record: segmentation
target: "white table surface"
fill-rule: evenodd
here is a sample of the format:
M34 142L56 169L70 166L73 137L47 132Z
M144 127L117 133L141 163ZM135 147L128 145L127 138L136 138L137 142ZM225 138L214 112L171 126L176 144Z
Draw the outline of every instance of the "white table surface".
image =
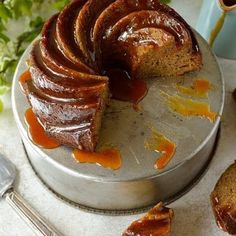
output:
M87 213L75 208L56 198L39 180L31 168L26 158L17 128L13 118L10 101L10 96L9 94L4 97L6 104L5 111L0 114L0 150L3 150L17 167L19 174L16 186L17 191L43 216L58 228L63 233L67 236L118 236L134 220L142 215L120 216L106 216ZM218 147L215 155L208 171L198 184L189 192L180 199L169 205L174 209L175 215L172 234L174 236L222 236L226 234L219 230L215 223L211 209L209 199L209 195L222 172L236 159L236 103L232 97L232 92L236 85L236 61L219 59L219 62L222 69L226 84L226 98L224 112L222 119L221 135ZM4 200L0 200L0 236L29 236L34 235L28 227L18 216ZM194 27L196 23L202 0L172 0L172 6Z

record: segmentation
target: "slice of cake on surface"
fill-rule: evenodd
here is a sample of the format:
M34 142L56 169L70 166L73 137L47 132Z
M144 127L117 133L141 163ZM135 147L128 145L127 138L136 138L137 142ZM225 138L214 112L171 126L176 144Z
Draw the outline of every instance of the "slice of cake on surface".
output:
M169 236L171 231L171 222L174 215L174 213L172 209L165 207L164 207L162 203L158 203L155 207L150 210L145 216L138 220L133 222L125 231L122 235L123 236Z
M210 197L211 197L211 201L212 207L216 220L217 224L223 231L227 232L231 235L236 235L236 161L235 163L229 166L222 175L218 181Z

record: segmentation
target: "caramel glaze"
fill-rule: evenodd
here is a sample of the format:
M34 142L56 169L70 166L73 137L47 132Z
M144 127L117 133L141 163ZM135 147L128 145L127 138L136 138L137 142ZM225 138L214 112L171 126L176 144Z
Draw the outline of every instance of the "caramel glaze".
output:
M212 86L211 85L210 81L205 79L200 79L195 80L192 86L191 87L187 87L179 85L177 85L177 89L179 93L186 95L192 96L193 97L206 98L208 97L208 93Z
M222 28L224 24L226 15L226 11L223 11L219 19L217 20L216 24L210 34L209 43L210 46L212 47L216 39Z
M113 148L104 148L96 152L92 152L83 151L76 149L73 152L73 156L77 162L78 161L80 163L87 163L96 164L102 166L106 168L109 168L113 170L116 170L120 168L122 163L121 156L119 151Z
M195 116L202 117L209 119L211 122L215 122L215 121L217 117L217 113L211 111L209 103L185 98L178 95L170 95L165 93L161 93L167 98L167 104L170 109L175 112L186 117L191 117Z
M135 52L137 45L144 44L140 41L144 39L142 37L130 38L130 36L136 31L140 29L149 28L157 28L162 29L171 35L173 35L175 39L176 47L181 46L189 40L189 36L183 24L170 16L158 11L151 11L144 10L132 13L123 18L114 25L111 32L109 32L103 40L101 47L103 52L102 57L103 66L108 67L114 67L111 63L118 62L124 67L131 68L130 64L135 56ZM158 47L158 42L153 41L149 41L147 45L152 45ZM135 78L136 76L135 71L132 71L132 77ZM132 22L132 25L129 23Z
M92 67L92 68L95 66L93 62L82 53L84 52L81 51L77 41L76 40L73 33L73 37L71 37L71 33L74 32L75 28L75 22L82 7L83 7L87 0L81 0L77 1L73 1L71 4L67 5L59 15L56 24L56 38L59 43L61 48L61 52L63 53L66 58L73 62L75 62L89 69L86 65L88 65ZM79 58L82 58L83 63L81 63L81 59Z
M136 221L134 221L122 235L123 236L169 236L171 229L171 222L173 215L173 210L170 209L161 205L163 204L161 203L158 204L153 208L142 218Z
M101 51L103 40L109 37L112 32L112 28L118 21L131 13L146 10L157 10L161 12L165 13L171 17L173 17L189 31L192 40L192 44L193 52L200 53L200 50L196 39L190 27L177 12L170 8L164 4L162 4L158 1L154 0L138 0L134 1L130 0L118 0L109 6L100 16L97 21L94 27L93 36L95 48L96 56L96 61L101 61L101 57L102 51ZM160 27L164 27L163 25L159 25ZM169 19L169 25L171 22Z
M60 143L49 137L45 132L43 127L39 122L37 118L31 108L30 108L26 110L25 115L25 121L28 127L28 131L29 137L32 141L35 144L43 148L50 149L56 148L56 147L60 146Z
M29 70L26 70L26 71L22 73L19 79L19 83L22 90L24 93L24 85L27 81L31 79L31 75Z
M131 102L135 105L144 98L147 92L147 88L146 84L143 80L131 79L127 71L120 69L112 69L107 72L102 72L110 78L109 88L113 98L118 100ZM71 61L65 60L60 57L60 53L56 48L56 44L54 35L55 31L55 22L57 18L57 14L48 22L43 33L43 38L41 42L40 46L43 56L43 60L46 60L47 65L51 67L52 70L56 70L61 73L65 73L69 76L76 76L79 73L75 71L76 67ZM84 82L86 86L86 84L97 84L102 86L102 82L106 81L106 77L98 76L96 77L87 75L83 75L86 79L80 83ZM96 92L97 87L90 91L92 93ZM53 87L55 84L55 79L51 76L53 80ZM78 75L81 79L81 73ZM40 50L37 54L41 54ZM43 72L47 69L43 68ZM63 67L59 66L57 65L63 65ZM85 92L88 93L88 91Z
M97 101L98 97L103 91L106 85L107 81L102 79L97 78L96 76L91 78L86 77L86 79L80 78L82 79L76 78L71 78L70 75L66 76L59 73L53 72L44 62L42 56L42 52L38 43L35 43L30 56L31 72L33 82L38 89L43 91L52 96L60 98L71 98L83 100L89 99L93 96L95 102Z
M113 98L118 100L131 102L135 105L136 105L144 98L148 91L147 86L144 80L136 79L131 79L127 71L119 69L112 69L108 71L107 70L106 74L110 79L110 91L112 95L112 99Z
M165 236L169 235L169 220L163 219L165 220L159 220L159 221L143 219L144 220L139 220L133 223L127 230L123 235L124 236Z
M95 163L102 166L106 168L109 168L113 170L116 170L120 168L122 163L121 156L118 150L117 150L113 148L103 148L103 149L97 152L89 152L83 151L76 149L73 152L73 157L80 163ZM47 135L43 127L38 120L31 108L30 108L26 110L25 115L25 121L28 127L28 134L33 143L38 146L47 149L52 149L57 147L60 146L60 143L56 141L52 138Z
M162 29L167 32L174 36L177 46L181 45L186 41L187 33L183 24L172 17L161 12L157 11L151 11L143 10L141 11L132 13L118 21L113 27L113 29L105 38L104 42L108 41L109 42L116 41L118 38L118 41L126 41L128 36L136 31L140 29L147 28L157 28ZM137 41L133 42L130 44L140 43ZM132 25L129 24L132 19Z
M89 56L93 61L95 60L95 56L93 44L93 39L91 36L91 32L94 27L96 21L98 17L104 9L106 9L109 5L115 1L116 0L105 0L101 1L97 1L97 4L94 5L92 1L87 1L87 2L81 10L76 21L76 25L75 27L76 31L75 36L77 41L80 45L81 48L85 51L85 55Z
M81 63L77 63L66 58L63 53L58 44L56 37L56 22L58 18L58 14L52 16L45 24L42 31L42 37L40 41L40 48L42 53L43 59L45 63L51 70L56 71L59 73L65 74L72 77L73 78L80 78L80 76L84 74L85 75L89 76L91 74L95 74L94 70L91 69Z
M161 153L160 157L157 159L154 165L155 168L157 169L161 169L165 168L168 163L170 162L174 155L176 151L176 145L175 143L171 141L162 134L158 132L153 128L152 129L151 137L146 141L145 146L148 149L152 151L159 152Z
M227 232L232 235L236 235L236 220L235 222L236 216L236 212L232 212L231 208L228 206L223 207L223 208L218 206L219 204L219 200L217 196L215 196L211 195L211 202L214 213L216 220L217 224L223 231Z
M80 163L95 163L102 166L106 168L109 168L113 170L116 170L120 168L122 163L121 156L118 150L117 150L113 148L104 148L97 152L91 152L83 151L76 149L73 152L73 157ZM33 143L38 146L47 149L52 149L57 147L60 146L60 143L56 141L52 138L47 135L43 127L38 120L31 108L30 108L26 110L25 115L25 120L28 127L28 134Z

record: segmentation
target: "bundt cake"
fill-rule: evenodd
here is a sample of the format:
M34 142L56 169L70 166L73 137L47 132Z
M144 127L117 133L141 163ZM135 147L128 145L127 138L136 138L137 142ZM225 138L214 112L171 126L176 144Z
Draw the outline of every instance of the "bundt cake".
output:
M169 236L171 231L171 222L174 215L174 213L172 209L165 207L164 207L162 203L158 203L155 207L150 210L145 216L138 220L133 222L125 231L122 235L123 236Z
M231 235L236 235L236 161L234 164L230 165L222 175L218 181L212 193L211 194L211 202L213 210L216 220L217 224L223 231L227 232Z
M62 144L88 151L93 151L96 147L102 116L110 95L109 87L114 83L110 71L120 69L130 75L126 78L137 79L147 79L151 76L165 76L180 75L186 72L197 70L201 68L202 60L198 44L188 24L172 9L156 0L74 0L59 13L55 15L45 23L40 39L34 43L28 63L32 79L26 80L24 85L25 93L34 112L48 135L56 139Z

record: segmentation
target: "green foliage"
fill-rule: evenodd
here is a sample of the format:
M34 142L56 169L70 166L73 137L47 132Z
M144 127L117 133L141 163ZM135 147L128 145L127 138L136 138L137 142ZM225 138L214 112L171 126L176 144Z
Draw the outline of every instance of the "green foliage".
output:
M0 112L2 112L4 107L2 100L0 98Z
M69 0L59 0L55 1L52 5L54 9L55 8L57 10L61 10L64 6L70 2Z
M41 17L37 16L37 17L29 22L29 29L18 36L15 44L16 48L15 47L15 52L16 56L20 57L29 43L33 41L41 31L41 30L43 26L43 20Z
M161 0L159 1L165 4L168 4L172 1L170 0Z
M31 10L33 3L33 1L31 0L7 0L9 1L4 1L3 5L4 5L10 10L11 14L14 19L18 19L23 16L29 15L31 14Z
M45 18L44 20L41 16L36 14L41 8L45 12L49 14L53 13L55 8L59 10L65 6L70 0L48 0L50 1L42 0L1 0L0 3L0 96L4 95L4 94L10 90L12 79L18 62L21 56L27 47L41 31ZM8 30L9 23L18 23L23 24L24 31L15 37L10 37ZM0 99L0 113L3 109L3 103Z

